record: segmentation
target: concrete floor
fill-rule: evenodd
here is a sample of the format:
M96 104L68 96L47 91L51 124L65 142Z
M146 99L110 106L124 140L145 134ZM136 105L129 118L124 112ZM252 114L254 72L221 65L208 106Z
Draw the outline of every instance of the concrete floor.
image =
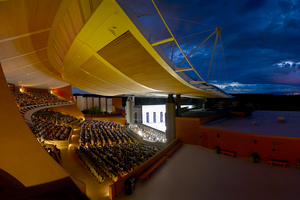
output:
M215 154L213 150L194 145L189 145L185 144L174 153L172 157L168 158L165 164L157 168L150 176L149 180L140 180L136 182L135 190L132 195L128 196L124 193L118 196L117 199L124 200L166 200L170 199L175 200L206 199L204 200L227 199L233 200L262 199L298 199L300 192L298 185L300 178L300 168L289 166L285 168L281 165L275 165L271 166L267 163L261 162L256 164L252 164L249 159L238 157L233 158L227 155ZM73 176L86 183L86 192L88 197L93 200L99 199L108 200L108 190L109 182L97 183L96 178L87 171L80 162L73 149L77 144L79 129L77 129L72 139L72 145L68 148L62 149L62 162L65 169Z
M249 159L237 157L233 157L227 155L215 154L214 151L198 146L184 144L179 150L153 173L148 180L143 181L139 180L136 184L135 190L129 197L124 194L117 197L117 199L124 200L136 200L140 199L147 200L164 200L169 199L176 200L205 199L220 200L225 199L236 200L271 199L298 199L300 194L298 183L300 179L300 169L289 166L285 168L281 165L275 165L271 166L267 163L262 163L252 164Z

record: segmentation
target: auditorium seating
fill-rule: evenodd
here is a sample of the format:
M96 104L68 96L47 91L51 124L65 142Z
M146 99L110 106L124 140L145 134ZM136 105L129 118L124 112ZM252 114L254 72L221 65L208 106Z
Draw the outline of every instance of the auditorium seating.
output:
M35 136L41 140L41 141L48 140L67 140L72 129L70 125L70 123L76 120L77 120L77 118L73 116L63 114L58 112L52 111L46 110L48 109L44 109L36 112L32 115L32 121L34 125L30 127Z
M17 106L21 108L22 107L34 105L49 104L54 103L58 103L67 102L66 100L60 99L54 95L53 95L49 93L44 93L26 92L22 92L24 93L18 92L12 92L15 102L17 105Z
M93 161L94 165L96 165L109 177L115 182L120 178L127 175L136 168L144 162L156 154L159 150L155 147L139 143L129 136L121 129L121 125L114 122L101 121L101 120L88 119L80 123L81 128L80 133L79 142L80 146L77 152L89 159Z

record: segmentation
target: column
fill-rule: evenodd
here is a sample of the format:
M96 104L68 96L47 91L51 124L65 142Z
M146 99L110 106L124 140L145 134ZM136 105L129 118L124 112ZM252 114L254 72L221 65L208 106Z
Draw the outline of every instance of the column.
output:
M135 105L134 101L134 97L128 97L126 103L125 111L126 113L126 123L129 124L134 124L134 103Z
M206 109L206 105L207 99L203 99L202 109L205 110Z
M93 97L87 97L87 109L89 109L93 107Z
M113 109L112 98L107 98L107 111L108 113L112 113L113 111Z
M99 105L99 97L94 97L94 106L96 107L100 107L101 108Z
M83 103L84 103L83 100L83 96L77 96L77 107L81 110L79 111L83 111L84 110L83 106L84 108Z
M107 111L106 108L106 98L104 97L105 98L100 98L100 104L101 110L102 112L106 112Z
M176 116L179 117L181 116L181 95L177 94L176 97L176 108L177 106L176 112Z
M165 116L166 124L166 132L167 142L169 143L173 141L176 137L175 132L175 102L172 94L169 94L167 99L166 108L166 118Z

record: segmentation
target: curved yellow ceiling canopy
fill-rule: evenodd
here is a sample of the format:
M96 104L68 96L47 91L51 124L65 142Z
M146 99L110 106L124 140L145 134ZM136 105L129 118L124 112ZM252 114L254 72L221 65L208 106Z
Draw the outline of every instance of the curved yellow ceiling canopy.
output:
M110 96L128 94L134 95L147 94L153 95L168 94L181 94L185 96L217 98L218 97L229 97L226 93L204 81L196 81L188 77L182 72L176 71L176 66L164 53L159 46L153 45L158 42L153 40L131 10L121 0L117 2L113 0L95 0L91 1L81 0L57 0L45 1L23 0L13 0L0 3L0 24L1 28L0 37L0 60L8 83L12 83L18 86L41 88L57 88L71 85L91 93Z
M57 66L57 70L61 71L63 78L72 85L89 92L104 95L139 94L180 94L189 96L212 97L228 97L225 93L208 84L201 84L202 89L187 82L189 78L182 73L175 72L169 65L174 65L161 50L159 47L154 47L150 44L154 42L149 35L137 19L130 9L120 3L120 6L115 0L104 0L95 11L83 27L74 40L67 53L61 66Z
M53 88L64 87L70 85L63 80L59 72L54 69L50 63L47 54L47 44L53 21L61 4L61 0L42 1L26 0L12 0L0 2L0 60L7 82L20 86L39 88Z

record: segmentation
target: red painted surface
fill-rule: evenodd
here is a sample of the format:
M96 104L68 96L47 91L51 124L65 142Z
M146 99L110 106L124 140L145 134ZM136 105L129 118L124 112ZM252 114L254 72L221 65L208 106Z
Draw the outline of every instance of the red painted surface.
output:
M25 88L25 91L28 92L44 93L49 93L48 89L44 89L30 88Z
M115 200L115 185L110 185L109 188L109 196L110 200Z
M208 138L207 133L203 133L202 136L202 146L204 147L208 147Z
M225 150L236 152L236 156L239 156L249 158L252 153L257 153L260 161L264 161L266 162L270 159L287 160L289 165L297 165L298 160L300 160L300 153L299 149L300 145L300 138L293 137L271 136L262 135L245 133L212 128L201 126L198 122L201 120L193 118L176 118L176 135L183 143L200 145L202 146L203 133L207 133L207 148L214 149L218 146L221 149L227 149Z
M235 156L236 152L233 152L225 150L221 150L222 155L223 155L227 154L232 156L233 158Z
M271 165L274 163L279 164L283 164L284 168L286 166L288 162L284 161L283 161L269 160L268 161L270 164Z
M72 90L71 86L67 86L65 87L51 90L54 91L52 92L64 98L69 101L73 101L73 97Z

